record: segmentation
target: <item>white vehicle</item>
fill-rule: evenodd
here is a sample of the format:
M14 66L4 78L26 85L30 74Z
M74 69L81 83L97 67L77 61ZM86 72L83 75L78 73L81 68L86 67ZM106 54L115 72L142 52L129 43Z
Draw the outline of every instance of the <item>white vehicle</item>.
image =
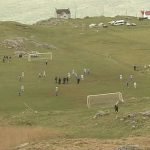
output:
M118 21L114 21L108 22L112 25L116 25L114 26L123 25L127 22L124 20L116 20Z
M97 26L96 24L91 24L90 23L89 28L93 28Z
M116 21L112 21L108 22L109 24L113 25L115 22Z
M131 26L131 23L127 22L126 25L127 26Z
M132 26L136 26L136 24L135 23L131 23Z
M100 23L99 22L98 27L103 27L104 23Z

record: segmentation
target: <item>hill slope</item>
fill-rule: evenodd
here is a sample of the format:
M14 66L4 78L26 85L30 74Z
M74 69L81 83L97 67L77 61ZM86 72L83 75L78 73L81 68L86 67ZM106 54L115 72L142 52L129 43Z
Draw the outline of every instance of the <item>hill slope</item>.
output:
M150 98L150 79L149 58L150 46L149 39L150 25L148 20L140 21L134 18L129 18L129 22L135 22L138 26L108 26L108 28L95 28L89 29L88 25L91 23L108 22L112 19L101 17L99 18L90 18L82 20L81 19L53 22L54 20L45 21L39 24L29 26L13 22L0 22L0 29L1 33L0 38L0 63L1 67L0 74L1 75L0 82L0 101L2 105L0 105L0 114L1 126L10 126L25 127L29 126L36 127L49 128L55 132L60 134L61 137L68 138L95 138L108 139L125 138L131 136L149 136ZM119 112L117 117L113 107L114 103L110 103L105 99L101 99L101 103L95 107L87 110L86 101L87 95L105 93L116 92L118 91L122 92L125 103L119 105ZM35 50L41 52L53 51L53 60L48 62L47 66L44 61L36 61L28 62L27 57L19 58L13 52L20 50L27 52ZM55 76L63 78L74 69L78 75L83 74L83 68L90 68L90 74L86 75L84 80L78 85L75 76L71 74L71 78L68 84L63 84L59 85L55 83ZM3 62L3 56L12 56L11 61ZM38 74L46 70L46 78L39 78ZM19 96L20 85L24 85L25 91ZM55 86L59 86L59 95L55 96ZM21 80L18 78L24 71L25 77ZM135 80L137 83L137 88L132 87ZM137 70L133 71L133 65L137 65ZM119 76L121 73L124 79L120 81ZM133 81L129 78L132 73ZM30 134L31 138L27 139L26 141L33 139ZM98 113L100 114L96 117L93 117ZM127 87L127 81L130 85Z

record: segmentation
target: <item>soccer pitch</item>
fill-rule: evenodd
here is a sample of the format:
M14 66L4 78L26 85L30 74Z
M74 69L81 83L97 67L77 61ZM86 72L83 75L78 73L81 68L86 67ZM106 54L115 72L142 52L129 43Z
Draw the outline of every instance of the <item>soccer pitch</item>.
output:
M130 113L148 111L150 107L150 68L148 67L150 58L150 47L149 36L150 28L149 21L140 22L134 18L130 19L138 24L136 27L119 26L110 26L107 28L89 29L88 25L93 22L98 23L111 21L111 18L105 18L95 18L71 20L56 24L40 24L29 26L11 22L4 22L0 23L0 29L1 33L0 38L0 56L1 60L0 65L0 110L2 121L2 125L7 119L11 123L18 126L25 125L24 122L19 121L21 118L20 114L27 109L26 104L34 111L39 112L36 114L23 114L24 121L30 121L32 125L50 127L58 129L62 131L67 135L71 137L84 137L115 138L129 136L132 130L129 126L119 121L114 121L116 114L114 113L113 104L107 106L105 99L105 105L100 105L96 108L88 109L86 105L88 95L95 95L99 94L121 92L125 102L119 106L119 115L122 116ZM16 57L14 53L17 48L9 48L7 44L6 40L12 40L16 41L20 44L19 50L30 51L37 51L41 53L52 52L53 56L53 60L48 61L47 66L44 60L39 60L28 62L27 57L21 58ZM95 121L91 119L98 110L110 111L110 115ZM141 126L133 131L132 135L139 135L149 134L148 125L146 121L144 130ZM76 77L72 73L73 69L79 75L84 74L84 68L90 68L90 74L83 76L86 77L77 84ZM62 79L67 76L68 72L71 72L71 77L68 84L55 84L55 78L56 76ZM11 56L11 62L3 62L3 56ZM39 73L46 71L46 77L39 78ZM19 91L22 84L25 88L19 97ZM59 88L58 96L55 95L55 89L57 85ZM24 71L24 78L19 82L19 77ZM135 64L138 70L134 72L133 67ZM133 85L134 80L137 84L136 90ZM120 74L123 75L123 80L119 79ZM130 80L130 75L133 75L133 81ZM44 47L47 43L50 47ZM12 118L14 115L19 117ZM80 134L81 130L84 133ZM129 84L127 88L127 81ZM101 124L98 126L95 124Z

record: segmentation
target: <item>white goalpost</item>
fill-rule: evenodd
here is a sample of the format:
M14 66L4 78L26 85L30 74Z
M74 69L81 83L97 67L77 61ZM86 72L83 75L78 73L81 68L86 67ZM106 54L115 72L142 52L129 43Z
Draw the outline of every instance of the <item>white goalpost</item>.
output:
M87 107L90 108L93 106L110 106L114 105L119 102L124 102L123 97L121 92L117 92L115 93L108 93L104 94L92 95L88 95L87 98Z
M52 60L52 52L43 53L35 52L37 51L33 52L32 52L28 54L28 61L30 62L36 60Z

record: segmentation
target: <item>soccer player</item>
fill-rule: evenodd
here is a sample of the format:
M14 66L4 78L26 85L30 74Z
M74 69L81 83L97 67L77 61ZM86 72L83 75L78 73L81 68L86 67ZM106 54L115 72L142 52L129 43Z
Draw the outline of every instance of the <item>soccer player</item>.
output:
M132 66L134 67L134 71L138 70L137 69L137 66L136 65Z
M39 73L38 76L40 79L42 77L41 73Z
M81 83L80 82L80 77L77 77L77 84Z
M56 75L55 79L55 83L59 82L57 81L58 79Z
M21 85L21 92L24 92L24 85Z
M70 80L71 75L70 72L68 72L67 76Z
M121 81L123 78L122 74L119 76Z
M58 96L58 87L56 87L55 90L55 95Z
M48 65L48 61L46 60L45 64Z
M137 87L137 83L135 82L133 84L135 89Z
M134 80L133 79L133 75L131 73L130 77L130 81Z
M81 80L84 80L84 75L81 75Z
M22 76L23 79L24 77L24 73L23 71L21 76Z
M87 71L86 67L85 69L84 67L83 71L86 76Z
M59 84L61 84L61 78L59 76L58 83Z
M118 111L118 103L116 103L114 107L115 112L118 113L119 109Z

